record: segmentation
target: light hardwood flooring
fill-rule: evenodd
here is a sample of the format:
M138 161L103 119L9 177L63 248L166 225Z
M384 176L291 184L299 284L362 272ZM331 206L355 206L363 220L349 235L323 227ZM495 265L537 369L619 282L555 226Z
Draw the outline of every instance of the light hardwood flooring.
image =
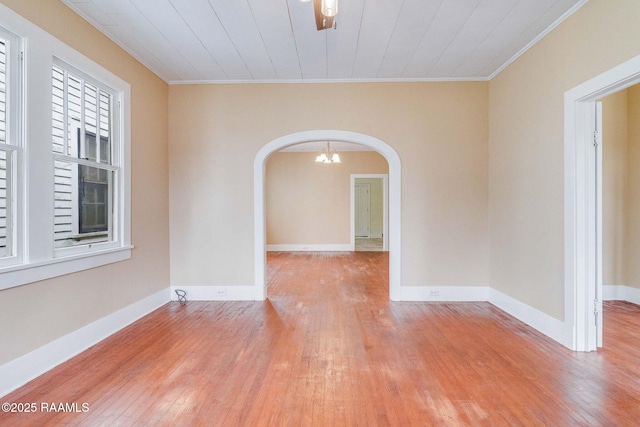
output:
M272 253L268 254L269 300L258 302L193 302L168 304L4 398L1 402L72 402L90 405L87 413L0 413L0 426L84 425L89 426L384 426L636 426L640 418L640 307L629 303L605 302L605 348L595 353L573 353L488 303L405 303L388 301L388 252L317 253Z
M355 238L355 251L383 251L383 238Z

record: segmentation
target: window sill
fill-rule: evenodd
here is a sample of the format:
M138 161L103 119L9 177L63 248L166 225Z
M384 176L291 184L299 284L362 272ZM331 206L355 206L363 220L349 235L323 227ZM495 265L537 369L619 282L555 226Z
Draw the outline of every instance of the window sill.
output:
M134 246L130 245L121 247L67 256L40 262L28 263L0 268L0 290L6 289L81 271L109 264L126 260L131 258L131 250Z
M75 234L71 235L71 239L78 241L85 240L85 239L102 238L107 238L108 236L108 232L100 231L98 232L92 232L79 234Z

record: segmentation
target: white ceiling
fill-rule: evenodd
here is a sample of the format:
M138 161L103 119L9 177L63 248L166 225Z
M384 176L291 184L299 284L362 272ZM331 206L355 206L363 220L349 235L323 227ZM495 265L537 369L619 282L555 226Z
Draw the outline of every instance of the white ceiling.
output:
M171 83L281 81L353 81L488 80L588 0L339 0L339 11L336 17L337 29L316 31L312 1L307 3L296 0L61 0L121 46L164 80Z

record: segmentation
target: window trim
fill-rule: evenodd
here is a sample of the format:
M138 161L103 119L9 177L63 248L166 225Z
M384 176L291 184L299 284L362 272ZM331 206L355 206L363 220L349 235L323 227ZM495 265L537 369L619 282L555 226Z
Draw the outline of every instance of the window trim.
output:
M18 34L0 23L0 34L7 43L6 56L6 103L7 107L6 116L6 138L5 143L0 143L3 150L11 155L11 200L7 200L10 226L11 239L11 255L0 258L0 269L9 266L22 264L24 259L24 220L21 214L24 204L24 184L25 180L24 167L24 119L25 115L24 104L24 64L22 60L22 52L24 52L24 40Z
M123 247L130 246L130 126L126 126L130 120L130 89L128 84L118 87L118 82L108 80L111 73L96 64L88 71L74 64L58 55L53 55L51 67L57 66L91 84L107 90L112 94L112 117L113 123L111 133L111 161L109 165L53 152L51 148L49 150L54 160L71 161L79 165L97 167L111 171L114 175L113 181L112 203L116 204L112 216L112 230L110 241L53 249L53 258L61 258Z
M117 187L117 183L121 181L118 176L122 174L125 161L122 156L123 149L122 108L123 92L111 84L100 79L100 77L86 72L64 60L54 56L52 66L61 69L65 77L72 76L80 80L83 87L87 84L95 86L98 91L107 93L111 96L110 115L111 128L109 132L110 156L110 163L103 163L83 158L85 136L88 132L85 127L84 118L84 90L82 97L82 118L78 127L70 129L65 128L65 133L71 132L79 137L71 146L71 150L68 154L52 151L54 162L58 161L71 163L75 165L93 167L109 171L111 176L109 180L112 190L109 196L109 202L112 207L109 213L110 228L99 236L107 236L107 241L98 240L94 242L88 241L92 237L97 237L96 233L81 233L79 229L79 217L81 213L78 205L80 197L79 190L76 185L80 174L75 170L72 174L72 186L74 197L72 201L72 240L84 243L65 247L54 247L54 257L60 257L118 247L124 239L120 232L118 218L122 217L121 208L124 203L122 199L122 189ZM65 148L69 145L65 135L63 142ZM67 109L65 100L65 111Z
M16 225L19 229L18 239L21 246L18 252L22 259L10 265L0 264L0 290L22 285L130 259L132 250L131 237L131 91L130 84L62 42L0 3L0 28L11 34L15 34L21 43L21 63L22 73L20 85L22 100L18 130L21 137L21 145L16 149L18 181L16 190L18 199ZM114 229L117 233L113 243L78 246L69 251L55 249L53 240L54 186L53 166L54 158L51 146L51 70L57 60L118 93L119 108L115 111L119 120L120 146L112 155L118 157L121 170L113 186L121 202L114 216Z

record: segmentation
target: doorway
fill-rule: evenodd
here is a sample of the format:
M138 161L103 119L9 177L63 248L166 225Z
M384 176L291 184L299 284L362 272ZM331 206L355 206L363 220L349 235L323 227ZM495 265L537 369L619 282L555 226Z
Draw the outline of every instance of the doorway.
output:
M351 234L352 246L355 251L389 251L387 236L388 232L388 174L351 174Z
M565 140L564 147L565 193L564 208L565 216L565 321L569 335L567 345L576 351L593 351L602 345L602 307L603 291L602 274L603 270L602 257L602 153L601 114L598 101L609 95L628 88L640 82L640 55L576 87L565 93Z
M620 331L612 331L610 325L604 326L608 316L621 310L631 319L633 308L629 303L639 304L640 265L636 261L640 253L640 168L640 125L636 119L640 113L640 85L635 85L609 95L599 100L603 107L595 109L601 116L602 151L602 237L600 249L602 260L602 328L598 332L597 347L607 346L607 336L620 335ZM628 304L632 309L624 309Z

